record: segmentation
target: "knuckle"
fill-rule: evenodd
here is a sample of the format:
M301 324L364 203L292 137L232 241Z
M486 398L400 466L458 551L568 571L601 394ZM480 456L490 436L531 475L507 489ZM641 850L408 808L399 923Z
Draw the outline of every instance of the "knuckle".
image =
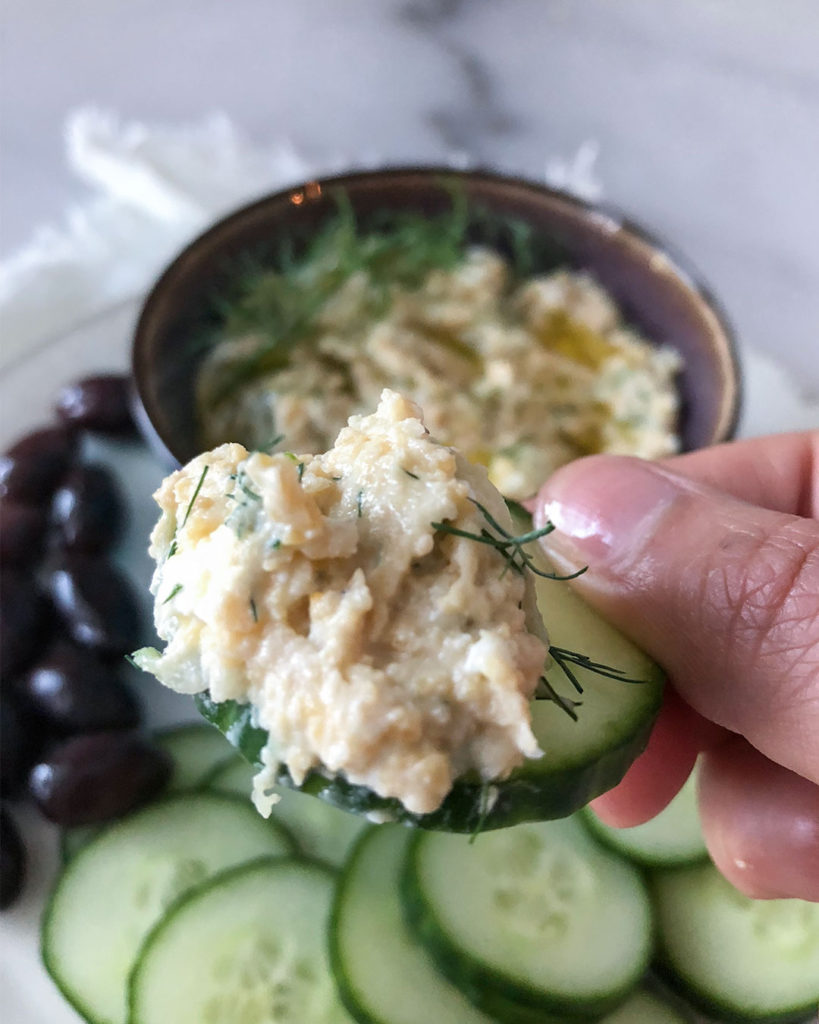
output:
M726 660L765 673L769 678L786 680L793 684L793 696L801 689L804 696L816 701L816 686L819 682L819 524L784 515L772 530L731 535L712 556L712 563L704 578L703 608L706 615L717 614L723 623L727 623L724 649Z

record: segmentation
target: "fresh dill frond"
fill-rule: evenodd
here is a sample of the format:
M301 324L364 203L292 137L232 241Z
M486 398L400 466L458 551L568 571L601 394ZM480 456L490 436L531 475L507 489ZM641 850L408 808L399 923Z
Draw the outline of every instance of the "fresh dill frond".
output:
M185 526L200 492L202 486L209 469L209 465L206 464L203 469L186 510L182 523L182 527Z
M551 645L549 651L558 666L570 680L578 691L582 693L582 689L571 670L572 665L604 677L631 684L644 684L646 680L630 677L622 670L592 660L586 655L564 648Z
M183 588L183 584L177 583L162 603L164 605L171 601Z
M563 710L573 721L577 722L578 720L576 709L581 706L582 702L573 700L565 697L557 692L544 674L539 679L535 694L535 700L550 700Z
M294 237L283 238L277 246L267 246L264 254L248 255L234 263L231 285L211 303L216 329L211 324L208 343L211 347L226 338L258 338L257 349L225 367L208 400L217 405L255 378L287 368L294 346L309 342L316 336L316 319L327 302L353 275L365 274L368 282L363 316L377 318L388 310L396 288L411 291L421 287L431 271L452 269L460 262L471 243L485 244L509 256L517 277L537 264L532 230L525 224L471 204L464 190L443 178L441 183L449 195L449 206L437 213L385 210L371 214L361 223L345 191L335 193L336 211L301 250Z
M530 555L524 550L524 546L554 531L554 525L550 522L541 527L516 536L511 535L491 514L481 503L471 497L469 500L477 507L490 527L496 531L497 536L484 529L478 534L455 527L447 523L434 522L430 525L440 532L457 536L493 547L504 556L506 562L504 573L510 569L522 574L526 569L539 577L563 581L576 578L586 572L586 567L572 574L560 575L542 570L536 565Z
M403 467L401 467L404 473L411 478L415 480L420 480L419 476L413 472Z

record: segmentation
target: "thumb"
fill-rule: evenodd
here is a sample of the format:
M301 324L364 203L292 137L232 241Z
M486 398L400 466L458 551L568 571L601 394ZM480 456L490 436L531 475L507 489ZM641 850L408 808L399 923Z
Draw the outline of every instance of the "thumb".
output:
M595 456L574 462L554 475L538 495L534 519L539 526L551 519L557 529L541 541L557 569L569 572L588 564L588 571L574 583L583 596L665 668L679 692L699 714L743 736L771 759L819 784L819 522L756 507L686 478L658 464L617 456Z

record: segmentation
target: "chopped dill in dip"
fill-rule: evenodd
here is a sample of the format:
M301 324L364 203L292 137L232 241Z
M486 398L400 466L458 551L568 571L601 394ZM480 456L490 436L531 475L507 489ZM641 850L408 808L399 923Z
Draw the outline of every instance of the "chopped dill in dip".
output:
M308 252L285 271L261 270L247 280L243 292L227 309L224 325L201 365L197 382L197 405L203 446L211 447L229 440L265 451L282 444L295 451L325 451L351 415L374 408L384 387L396 389L420 404L432 435L458 448L468 460L486 466L491 482L508 498L531 496L555 468L578 456L601 451L657 458L678 451L676 378L681 360L671 348L654 345L624 322L614 301L590 275L565 269L534 277L491 249L467 245L457 210L442 222L409 221L391 233L361 235L347 214L331 224Z
M510 511L484 471L436 440L426 430L417 405L386 389L374 414L353 416L324 455L252 452L233 442L201 455L163 481L155 497L163 513L152 534L151 553L157 562L153 583L156 627L167 646L163 652L140 652L139 663L169 687L188 694L207 690L214 701L236 700L252 704L259 726L269 733L258 793L284 764L297 786L311 770L339 773L385 797L397 798L413 814L437 810L458 777L471 773L486 781L504 779L526 759L542 755L532 731L531 707L549 648L536 606L532 576L514 562L514 540L480 543L488 522L512 530Z

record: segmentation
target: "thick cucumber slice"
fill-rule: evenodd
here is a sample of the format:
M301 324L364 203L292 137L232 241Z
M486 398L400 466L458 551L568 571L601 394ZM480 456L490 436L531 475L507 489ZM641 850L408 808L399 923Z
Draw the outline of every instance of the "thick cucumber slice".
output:
M668 1001L648 991L640 990L628 997L625 1003L601 1020L599 1024L693 1024L693 1018L690 1013L686 1014L671 1006Z
M233 749L218 730L204 724L193 722L161 730L154 735L154 741L170 755L174 763L172 775L165 789L167 795L203 786L216 768L235 759ZM68 861L100 831L99 824L68 829L61 834L60 846L63 862Z
M360 817L343 811L296 791L283 788L280 792L281 799L272 808L272 817L282 822L292 834L302 852L308 856L336 867L344 863L351 847L368 823ZM254 771L246 761L233 755L230 762L216 770L209 779L208 786L216 791L232 793L250 799Z
M490 1024L491 1019L469 1003L464 995L440 974L434 961L405 926L398 886L412 833L396 826L382 826L369 831L356 846L343 872L336 897L330 929L330 957L342 998L353 1017L364 1024Z
M538 604L553 646L583 653L595 661L618 669L627 677L644 681L637 684L614 680L580 667L573 669L584 690L576 723L552 701L540 700L532 703L533 728L545 756L528 762L506 779L489 785L468 776L459 779L439 809L428 815L410 814L399 801L381 798L365 787L350 784L342 776L328 777L318 772L311 773L300 788L346 810L386 821L399 821L425 828L468 833L569 815L616 784L645 745L662 698L663 678L661 670L613 627L600 618L565 582L537 579ZM251 707L230 701L215 703L204 693L195 699L202 715L226 735L252 765L260 765L260 754L268 735L255 725ZM554 664L546 673L552 687L563 695L577 697L559 668ZM282 768L277 781L284 786L293 786L288 772ZM544 558L532 551L539 564L546 566Z
M800 1021L819 1010L819 904L796 900L753 900L736 891L710 863L686 868L657 871L651 876L659 930L659 967L666 978L697 1005L721 1018L739 1021Z
M203 785L216 768L232 759L233 750L218 730L203 724L192 722L159 731L154 738L158 745L164 748L173 759L174 769L166 792L171 793L197 788Z
M243 1024L253 1022L276 1024L347 1024L350 1019L339 1002L326 954L326 933L335 879L330 870L309 861L263 859L223 872L179 901L150 934L141 951L130 984L130 1024Z
M650 821L634 827L618 829L604 824L590 807L581 811L582 819L596 838L635 862L648 866L681 866L704 860L708 855L701 828L697 801L696 768L681 790L668 806Z
M126 981L142 939L164 910L177 896L221 869L263 855L291 853L292 841L283 827L262 819L248 802L223 794L190 793L162 800L106 828L69 862L58 881L43 919L42 954L46 968L67 999L86 1020L101 1024L122 1024L126 1019Z
M441 969L487 1013L508 1022L537 1020L540 1013L571 1017L598 1016L620 1004L637 984L650 960L652 924L650 903L639 870L597 844L575 817L480 835L471 846L465 837L435 833L419 833L413 838L403 880L406 912L416 934L433 953Z

